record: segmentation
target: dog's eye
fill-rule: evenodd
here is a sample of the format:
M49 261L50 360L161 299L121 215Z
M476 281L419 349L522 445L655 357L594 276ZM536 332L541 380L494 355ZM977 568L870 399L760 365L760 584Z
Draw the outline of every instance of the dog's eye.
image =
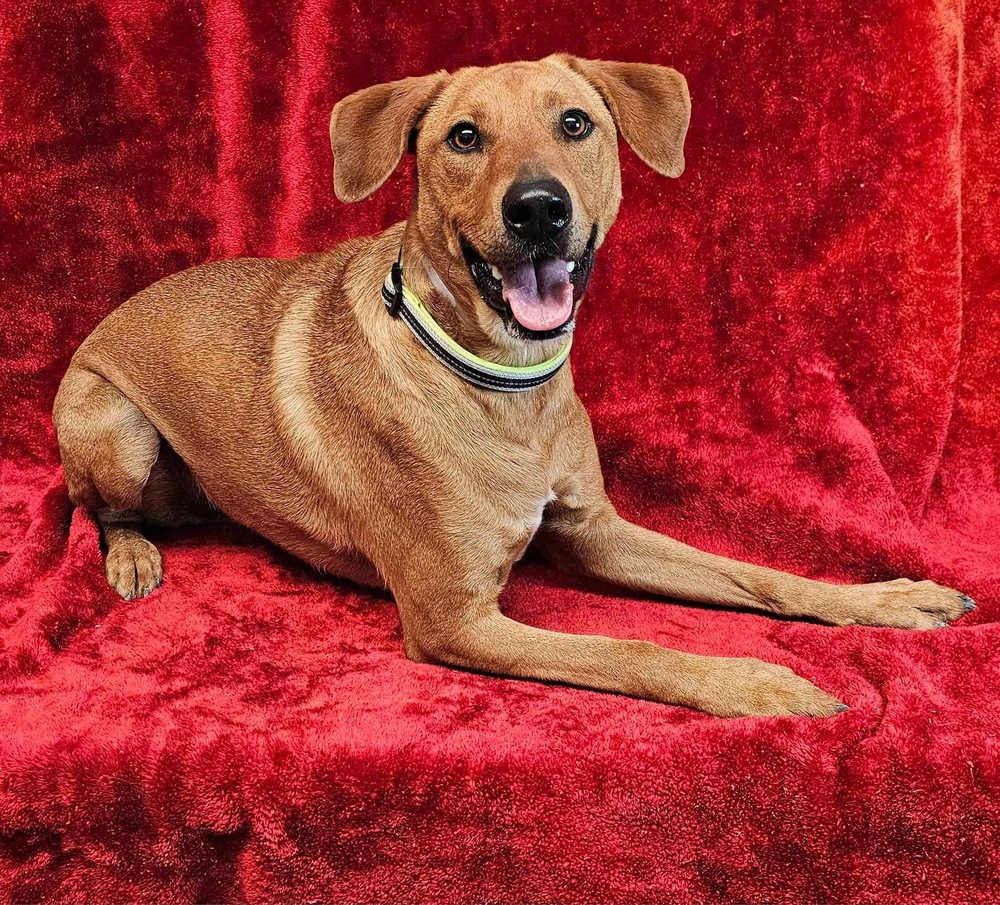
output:
M593 128L593 124L587 114L580 110L572 109L563 114L561 120L561 124L564 134L569 138L573 140L580 140L588 136L591 132Z
M479 132L473 124L466 122L460 122L452 128L447 139L450 146L456 151L465 153L478 149L481 144L481 138Z

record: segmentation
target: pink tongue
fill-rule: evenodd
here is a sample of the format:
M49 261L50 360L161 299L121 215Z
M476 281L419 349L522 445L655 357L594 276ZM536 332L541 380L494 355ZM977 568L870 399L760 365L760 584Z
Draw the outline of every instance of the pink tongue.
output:
M545 331L555 329L566 323L572 314L574 292L567 268L567 262L559 259L547 259L536 264L529 262L502 271L503 298L510 306L513 314L519 324L532 331Z

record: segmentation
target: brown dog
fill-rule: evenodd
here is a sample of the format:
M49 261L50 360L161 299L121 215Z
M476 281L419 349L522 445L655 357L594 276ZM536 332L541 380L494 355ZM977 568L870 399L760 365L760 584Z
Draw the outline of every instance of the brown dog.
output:
M368 88L340 101L330 119L337 195L350 202L365 198L382 184L412 146L420 180L410 218L378 235L294 260L241 259L201 266L163 280L130 299L104 321L79 349L60 387L53 415L72 501L95 511L107 543L107 580L126 598L146 595L161 582L161 557L138 529L143 522L177 525L222 512L326 572L393 591L400 613L407 657L513 677L558 681L703 709L714 714L833 714L845 706L785 668L758 661L694 656L644 642L562 634L519 624L501 614L497 598L512 566L530 543L559 567L658 595L751 608L826 622L927 629L945 625L973 605L966 597L926 580L837 587L713 556L621 520L606 497L590 424L567 368L560 368L598 247L616 217L621 192L617 134L661 175L680 176L690 107L685 79L671 68L554 57L535 62L435 74Z

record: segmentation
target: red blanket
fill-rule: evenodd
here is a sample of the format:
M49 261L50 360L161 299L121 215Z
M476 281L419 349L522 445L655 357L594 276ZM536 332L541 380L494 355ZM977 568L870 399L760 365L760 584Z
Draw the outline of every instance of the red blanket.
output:
M0 508L0 896L4 901L665 902L996 902L999 888L1000 488L1000 103L997 96L999 24L992 0L824 0L806 3L412 3L396 8L354 0L20 2L0 18ZM694 109L683 178L660 179L623 149L625 199L582 312L572 368L595 425L610 494L626 517L712 551L840 582L926 576L969 592L981 606L953 628L927 633L823 626L654 600L525 564L501 601L512 616L538 626L645 639L705 654L753 656L788 665L851 705L836 719L725 719L610 695L474 675L406 661L392 601L330 580L236 527L158 534L167 580L151 598L124 603L104 582L95 523L67 503L48 412L72 350L121 300L162 275L214 257L310 252L405 217L412 177L405 167L371 200L351 208L334 201L326 123L334 100L363 85L444 67L538 57L561 49L591 57L670 63L688 76Z

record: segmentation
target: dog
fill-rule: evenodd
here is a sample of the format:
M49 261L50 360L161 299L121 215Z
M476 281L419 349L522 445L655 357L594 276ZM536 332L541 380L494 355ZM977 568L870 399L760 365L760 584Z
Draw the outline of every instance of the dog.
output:
M567 366L575 317L621 198L619 134L646 165L668 178L681 176L691 106L685 78L667 66L596 61L558 54L539 61L435 73L365 88L337 102L330 121L336 195L347 203L363 200L382 185L409 151L416 155L417 181L409 218L382 233L292 260L240 259L202 265L164 279L129 299L102 322L75 353L55 400L54 421L70 499L93 512L102 531L108 581L125 599L144 597L162 582L161 558L141 527L195 523L223 513L328 574L392 591L401 619L405 654L412 660L516 678L557 682L694 708L716 715L834 715L847 706L785 667L750 659L697 656L642 641L565 634L522 625L501 613L497 599L510 571L530 544L553 566L651 594L847 625L926 629L946 626L975 605L967 596L929 581L899 580L854 586L833 585L711 555L623 520L606 497L592 429Z

